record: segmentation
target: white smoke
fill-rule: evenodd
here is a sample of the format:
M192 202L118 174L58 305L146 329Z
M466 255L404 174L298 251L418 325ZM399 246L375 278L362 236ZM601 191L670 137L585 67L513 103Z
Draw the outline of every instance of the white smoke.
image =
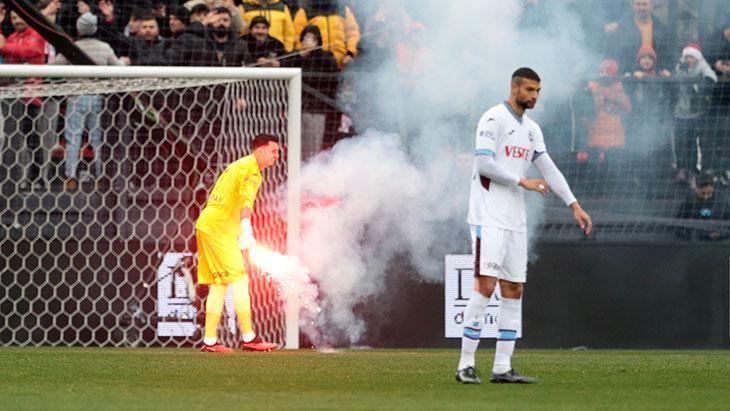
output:
M556 2L545 17L545 29L517 30L523 2L515 0L464 0L450 3L418 2L421 15L434 17L425 21L433 62L408 90L400 88L408 78L398 72L395 64L378 64L379 69L360 71L351 78L358 96L355 122L372 126L358 136L338 142L331 151L317 156L302 168L302 192L324 205L304 209L302 217L301 255L319 289L319 303L323 310L315 319L305 319L306 329L315 344L357 343L362 339L367 326L358 314L358 307L384 291L388 269L394 264L413 269L405 274L429 282L442 281L444 254L469 251L468 231L465 220L476 122L484 110L508 98L510 74L520 66L531 66L542 76L544 92L539 106L530 115L539 121L541 108L574 86L573 78L591 62L591 54L583 48L577 19L565 10L562 2ZM540 222L542 200L530 199L530 230ZM550 135L545 138L550 148Z

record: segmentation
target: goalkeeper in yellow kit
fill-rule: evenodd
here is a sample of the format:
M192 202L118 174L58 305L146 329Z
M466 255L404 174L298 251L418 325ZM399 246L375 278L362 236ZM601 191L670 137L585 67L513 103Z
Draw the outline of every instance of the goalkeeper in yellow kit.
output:
M198 276L198 283L209 285L206 307L204 343L201 352L232 352L233 350L218 343L217 338L217 326L220 319L228 286L232 285L234 305L242 338L242 350L247 351L266 351L276 348L276 344L262 341L252 328L250 299L248 285L248 277L244 264L242 250L252 248L256 244L251 223L252 210L262 178L261 170L273 166L279 158L279 146L277 136L262 134L255 137L252 142L253 153L228 165L216 182L210 194L206 205L196 222L196 237L199 255Z

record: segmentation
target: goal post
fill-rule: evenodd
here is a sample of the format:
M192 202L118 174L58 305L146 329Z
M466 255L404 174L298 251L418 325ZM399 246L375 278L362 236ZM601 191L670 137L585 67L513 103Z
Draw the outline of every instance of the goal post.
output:
M242 68L27 65L0 65L0 144L3 156L0 165L0 189L3 195L0 231L0 265L7 267L0 275L0 313L7 319L0 335L0 345L53 345L184 346L198 341L201 306L189 286L194 266L194 222L213 181L227 164L248 152L250 140L258 133L272 133L280 137L286 161L265 172L253 218L259 242L293 256L299 253L301 117L301 70L297 68ZM264 276L252 274L252 305L255 325L263 335L287 348L299 347L299 325L297 301L287 302ZM83 142L79 158L78 189L68 190L66 169L69 129L76 125L71 119L71 97L104 96L99 122L103 148L92 147L91 124L81 123ZM37 134L52 141L52 147L36 144L32 148L25 137ZM219 325L229 341L235 335L233 323L229 317ZM94 167L101 162L102 175Z

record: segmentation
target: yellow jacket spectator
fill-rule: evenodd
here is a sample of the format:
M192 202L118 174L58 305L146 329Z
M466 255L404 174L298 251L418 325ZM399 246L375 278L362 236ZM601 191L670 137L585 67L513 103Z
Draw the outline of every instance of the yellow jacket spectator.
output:
M358 53L357 47L360 37L360 30L354 15L348 6L343 6L339 0L316 0L313 4L299 9L294 18L294 25L296 37L295 45L298 50L301 46L300 35L307 25L314 25L319 28L322 36L323 49L333 54L340 69L349 63Z
M268 34L283 43L286 51L290 52L294 49L295 37L292 17L289 9L282 0L243 0L243 4L239 6L239 10L245 22L246 28L244 34L248 34L248 30L252 19L257 16L264 16L268 21L270 25Z

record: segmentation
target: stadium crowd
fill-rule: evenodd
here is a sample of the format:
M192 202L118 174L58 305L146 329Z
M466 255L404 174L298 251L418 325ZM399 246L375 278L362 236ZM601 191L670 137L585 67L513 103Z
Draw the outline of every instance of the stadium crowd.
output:
M546 131L562 141L566 174L576 187L589 183L595 193L620 191L628 185L644 186L672 174L664 180L694 191L698 174L703 173L720 187L730 182L730 13L724 0L579 0L564 0L565 9L577 16L587 44L605 57L594 71L584 73L586 82L571 93L570 101L563 107L548 108L552 119L544 120ZM429 46L429 26L440 23L421 13L419 2L407 0L360 1L349 0L39 0L36 8L60 27L98 64L204 66L301 67L304 72L303 119L303 158L307 158L341 138L352 135L359 124L352 112L356 101L347 71L373 70L392 56L403 79L399 86L405 95L416 86L428 67L437 63ZM57 102L35 100L23 107L3 107L5 117L21 119L22 124L5 123L5 135L35 130L25 143L30 153L19 184L23 191L44 186L43 168L54 146L65 145L65 190L78 189L77 170L82 143L82 126L86 125L98 175L102 173L101 145L104 139L97 127L103 108L98 96L79 96L65 101L66 130L56 133L58 126L47 114ZM17 15L0 6L3 35L0 39L0 56L5 64L66 64L66 58ZM550 1L525 0L519 28L529 30L546 26ZM636 167L651 162L661 167ZM25 117L11 110L27 110Z

